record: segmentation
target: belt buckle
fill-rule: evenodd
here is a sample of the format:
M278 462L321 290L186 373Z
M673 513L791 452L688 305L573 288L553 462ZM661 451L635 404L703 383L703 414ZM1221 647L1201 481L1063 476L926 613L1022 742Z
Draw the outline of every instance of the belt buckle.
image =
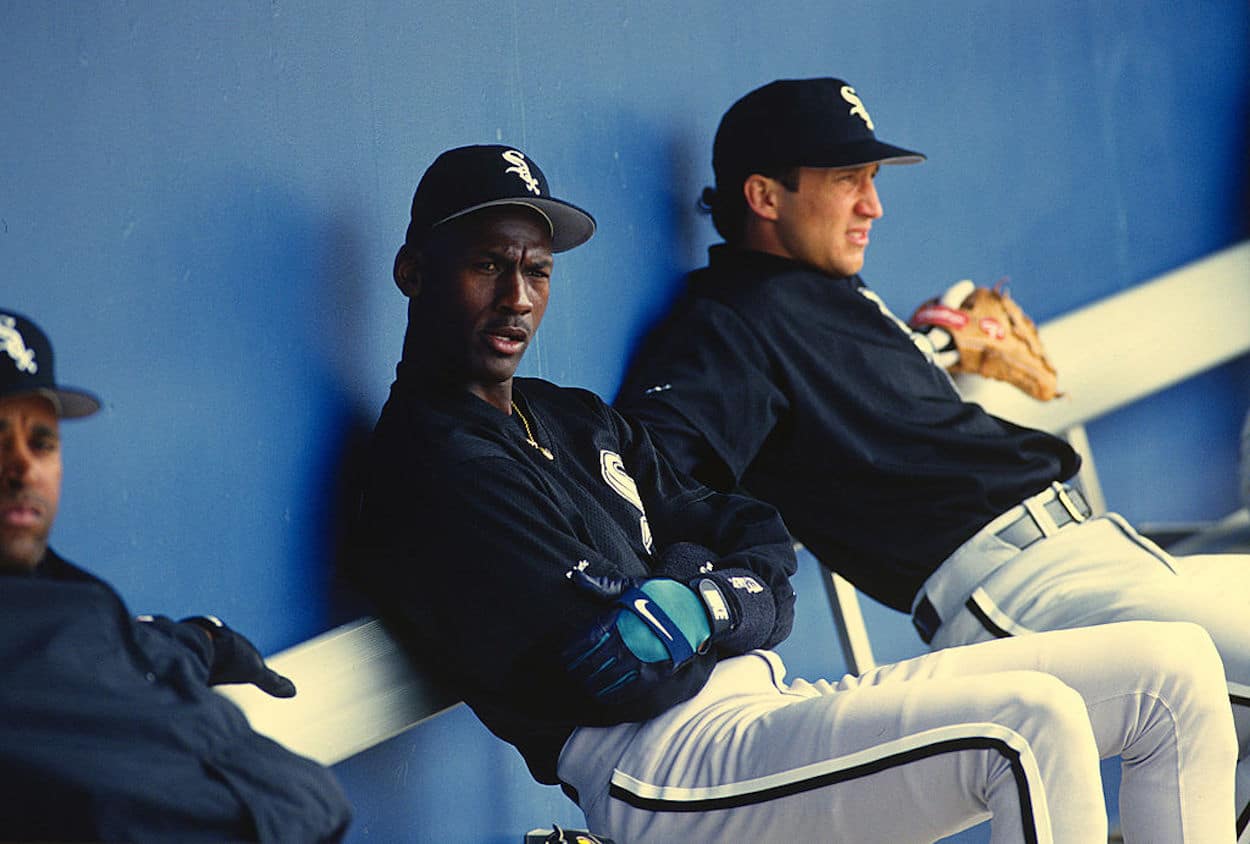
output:
M1080 523L1086 521L1088 517L1089 507L1082 494L1077 489L1060 484L1056 484L1055 491L1056 497L1075 523Z

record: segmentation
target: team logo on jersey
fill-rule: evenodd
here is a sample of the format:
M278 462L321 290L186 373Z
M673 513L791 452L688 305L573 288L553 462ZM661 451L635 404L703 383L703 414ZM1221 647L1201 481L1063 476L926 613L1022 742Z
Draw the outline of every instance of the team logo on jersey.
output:
M639 527L643 546L649 554L653 551L653 538L642 501L635 482L625 470L621 457L616 453L605 449L600 451L601 472L606 483L618 494L639 510L641 514Z
M635 482L625 470L622 459L617 453L605 449L600 451L601 471L605 482L616 492L628 501L641 512L646 512Z
M24 339L21 334L16 328L16 319L8 315L0 315L0 344L13 361L17 369L32 375L36 374L38 370L34 350L26 346Z
M642 540L644 547L648 553L653 553L653 538L649 524L645 514L640 517L640 529Z
M843 86L840 91L842 98L848 103L853 106L849 113L862 119L869 130L874 130L874 124L862 101L853 88L849 86Z
M523 153L516 150L507 150L501 154L504 159L514 166L507 168L504 172L515 173L525 184L527 189L536 195L541 195L541 189L538 181L531 173Z

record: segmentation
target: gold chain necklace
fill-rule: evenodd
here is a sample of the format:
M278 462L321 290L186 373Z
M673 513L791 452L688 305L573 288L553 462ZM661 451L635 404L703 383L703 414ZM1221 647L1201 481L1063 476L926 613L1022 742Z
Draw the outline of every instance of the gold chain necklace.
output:
M549 460L554 460L554 455L550 450L540 445L536 440L533 435L529 422L515 401L511 401L511 405L518 415L522 422L526 433L527 442Z

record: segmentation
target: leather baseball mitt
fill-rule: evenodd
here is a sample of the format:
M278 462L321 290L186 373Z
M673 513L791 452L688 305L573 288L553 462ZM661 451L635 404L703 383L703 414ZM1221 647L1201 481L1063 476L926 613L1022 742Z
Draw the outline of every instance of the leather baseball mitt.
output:
M910 319L911 327L921 330L939 328L949 334L958 353L958 361L947 367L950 372L968 372L1008 382L1037 399L1045 401L1057 397L1057 372L1045 353L1035 325L1006 291L1002 281L993 287L973 287L969 281L954 285L941 300L932 300L922 305Z

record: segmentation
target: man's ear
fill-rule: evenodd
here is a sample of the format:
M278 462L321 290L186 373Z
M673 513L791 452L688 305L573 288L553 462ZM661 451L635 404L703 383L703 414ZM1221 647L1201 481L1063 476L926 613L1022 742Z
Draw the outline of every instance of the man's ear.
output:
M410 299L415 299L419 294L421 288L422 272L424 264L424 256L418 251L411 248L406 244L401 247L396 256L393 271L394 280L401 292Z
M768 220L777 220L779 216L778 203L778 195L782 187L778 181L769 177L759 174L751 174L744 182L742 188L746 204L750 211L759 217Z

